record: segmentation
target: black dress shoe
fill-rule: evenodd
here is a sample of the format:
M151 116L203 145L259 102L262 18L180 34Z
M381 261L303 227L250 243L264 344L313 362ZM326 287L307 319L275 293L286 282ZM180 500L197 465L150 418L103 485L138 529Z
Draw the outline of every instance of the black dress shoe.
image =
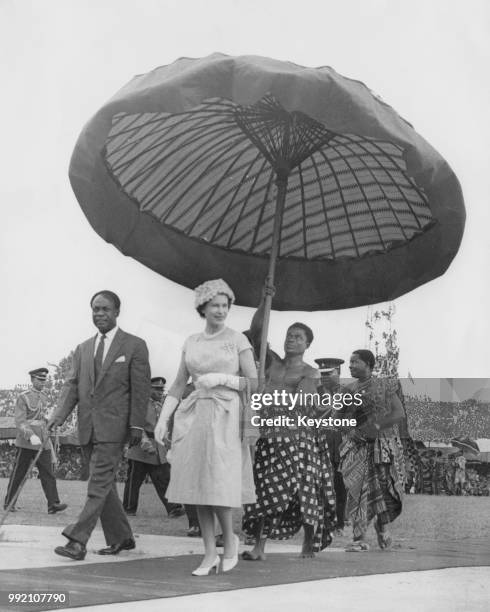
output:
M123 550L133 550L136 546L135 542L133 538L129 538L119 543L113 544L105 548L103 548L97 551L97 554L102 555L116 555Z
M184 507L182 506L178 506L173 508L168 512L168 517L171 518L178 518L182 516L186 513Z
M129 516L136 516L136 511L130 510L125 510L126 515Z
M55 514L55 513L64 511L67 507L67 504L61 503L56 503L48 507L48 514Z
M59 555L70 558L74 560L83 560L86 555L86 546L74 540L70 540L65 546L59 546L55 548L54 552Z

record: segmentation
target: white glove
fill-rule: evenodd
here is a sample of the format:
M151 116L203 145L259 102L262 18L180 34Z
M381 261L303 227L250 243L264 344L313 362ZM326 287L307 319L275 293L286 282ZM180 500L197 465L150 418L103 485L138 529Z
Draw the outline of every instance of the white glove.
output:
M42 442L40 438L35 434L34 434L30 436L29 441L33 446L41 446L42 444Z
M230 388L235 390L239 390L240 381L240 377L233 375L221 373L209 373L201 376L197 379L196 383L196 387L199 388L210 389L217 386L226 386Z
M158 421L155 427L154 434L155 439L158 444L165 445L164 439L168 433L168 424L169 420L180 401L177 398L167 394Z

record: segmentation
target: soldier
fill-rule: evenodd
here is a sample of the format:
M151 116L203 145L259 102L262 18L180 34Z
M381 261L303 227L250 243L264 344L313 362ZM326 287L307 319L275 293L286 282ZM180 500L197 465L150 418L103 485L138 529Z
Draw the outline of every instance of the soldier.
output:
M334 428L323 428L318 430L316 437L320 453L324 453L327 448L332 468L336 507L336 521L335 535L340 537L344 535L347 494L340 468L340 449L342 442L342 435L341 431ZM340 379L340 369L345 360L334 358L321 358L315 360L319 367L321 374L321 379L322 383L318 388L319 394L332 394L341 392ZM326 411L324 407L319 407L318 416L330 416L334 410L329 408Z
M47 406L47 397L42 391L45 385L48 372L47 368L39 368L29 372L31 379L32 387L18 395L15 410L15 421L17 429L17 435L15 443L18 448L4 503L5 510L15 497L20 486L40 447L43 449L36 462L43 490L48 502L48 513L53 514L67 509L67 504L60 503L55 477L52 468L52 445L47 431L45 414ZM12 506L11 511L15 511L16 507Z
M176 518L185 513L182 505L169 503L165 496L170 478L170 465L167 461L166 456L167 450L162 446L154 442L154 429L159 417L162 405L166 380L164 377L153 377L151 381L151 395L147 410L143 436L140 444L129 448L126 454L128 461L128 474L124 489L123 506L127 515L134 516L137 510L140 488L148 474L160 499L165 507L170 518Z

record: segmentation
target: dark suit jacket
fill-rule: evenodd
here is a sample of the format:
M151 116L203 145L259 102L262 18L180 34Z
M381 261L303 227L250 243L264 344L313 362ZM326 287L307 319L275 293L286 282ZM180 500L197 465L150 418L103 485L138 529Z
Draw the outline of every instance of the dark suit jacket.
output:
M78 424L80 445L89 444L93 433L95 442L124 442L131 426L144 428L147 408L151 389L148 351L145 341L118 328L104 361L99 379L95 385L94 366L95 336L77 346L74 354L72 370L62 390L59 402L53 416L56 425L62 423L78 404Z

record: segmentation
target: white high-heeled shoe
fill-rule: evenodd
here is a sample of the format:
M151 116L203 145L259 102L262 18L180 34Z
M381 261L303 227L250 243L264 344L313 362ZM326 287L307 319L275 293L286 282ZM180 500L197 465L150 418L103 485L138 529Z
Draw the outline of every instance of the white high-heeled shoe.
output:
M238 553L240 541L238 536L236 534L234 535L236 546L234 557L228 558L223 557L222 562L222 572L228 572L236 566L238 562Z
M211 574L215 570L216 575L219 571L220 559L219 555L217 555L212 565L204 567L202 565L192 572L192 576L206 576Z

